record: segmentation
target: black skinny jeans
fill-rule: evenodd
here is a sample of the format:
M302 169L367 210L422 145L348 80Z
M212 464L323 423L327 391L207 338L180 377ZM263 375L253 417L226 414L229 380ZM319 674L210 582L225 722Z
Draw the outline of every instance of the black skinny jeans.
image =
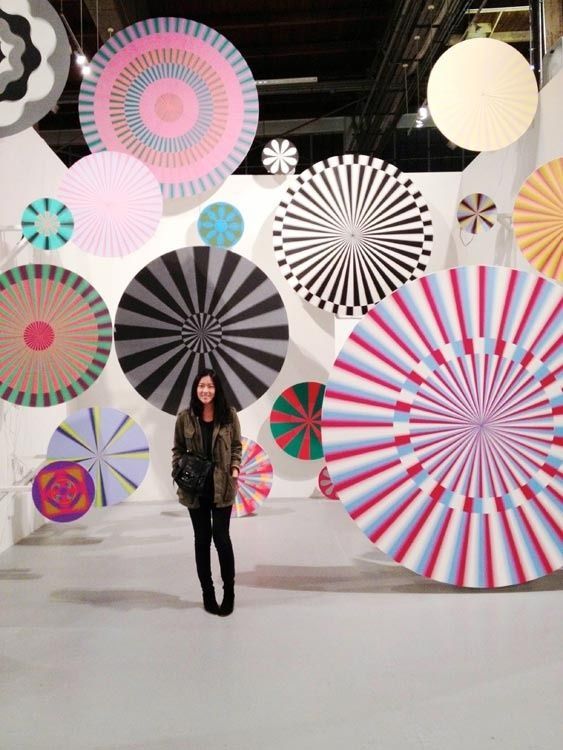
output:
M211 569L211 541L213 540L218 554L221 576L225 587L234 587L235 568L234 555L229 530L232 507L217 508L209 497L199 497L200 508L189 510L194 533L196 568L203 591L209 591L213 585Z

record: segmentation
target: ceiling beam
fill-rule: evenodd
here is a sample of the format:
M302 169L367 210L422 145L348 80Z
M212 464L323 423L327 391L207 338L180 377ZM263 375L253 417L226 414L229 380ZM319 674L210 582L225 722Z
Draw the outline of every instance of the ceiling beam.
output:
M139 19L151 17L147 0L84 0L93 23L97 30L102 42L106 41L112 34L133 23Z
M323 117L312 120L301 118L274 120L261 120L258 124L256 137L261 138L278 136L288 134L289 139L294 131L296 135L303 135L325 133L342 133L349 129L351 118L347 117ZM80 146L85 145L82 129L77 128L72 129L40 130L39 134L45 142L56 150L68 146Z
M546 35L546 49L549 50L553 49L560 38L563 37L563 5L561 0L544 0L545 27Z

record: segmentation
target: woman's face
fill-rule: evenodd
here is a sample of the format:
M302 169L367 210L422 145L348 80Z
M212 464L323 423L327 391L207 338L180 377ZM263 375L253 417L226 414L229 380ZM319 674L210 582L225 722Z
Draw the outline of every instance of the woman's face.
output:
M209 376L203 376L200 380L197 386L197 396L202 404L211 404L215 397L215 387L212 378Z

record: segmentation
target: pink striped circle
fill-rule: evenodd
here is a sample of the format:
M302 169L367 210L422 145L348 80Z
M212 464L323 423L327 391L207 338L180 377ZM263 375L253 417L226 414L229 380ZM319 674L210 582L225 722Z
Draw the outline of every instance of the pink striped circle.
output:
M347 510L368 537L395 560L422 575L459 586L494 587L522 583L556 570L563 562L563 472L563 425L561 320L563 316L562 290L535 275L507 268L476 266L451 269L419 278L378 303L355 328L334 365L326 388L322 419L323 450L335 489Z

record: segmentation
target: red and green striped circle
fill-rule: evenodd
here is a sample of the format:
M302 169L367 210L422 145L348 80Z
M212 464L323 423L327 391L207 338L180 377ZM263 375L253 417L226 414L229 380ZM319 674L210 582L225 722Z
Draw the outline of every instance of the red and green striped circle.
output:
M317 382L302 382L288 388L275 400L270 417L270 425L272 433L277 443L285 452L294 457L303 460L313 460L322 458L323 454L321 439L321 415L325 386Z
M86 390L102 372L109 355L112 339L111 319L106 305L96 290L81 276L61 267L47 264L29 264L11 269L0 275L0 398L20 405L38 407L50 406L70 400Z

